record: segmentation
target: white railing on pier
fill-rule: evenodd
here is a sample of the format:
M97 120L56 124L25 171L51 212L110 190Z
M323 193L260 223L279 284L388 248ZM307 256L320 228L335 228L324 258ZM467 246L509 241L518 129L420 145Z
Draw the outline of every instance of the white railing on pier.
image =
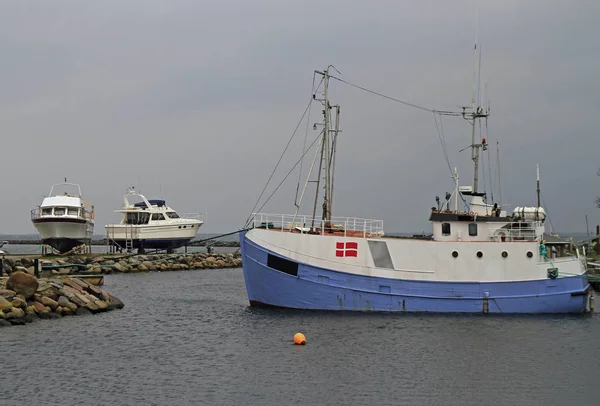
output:
M379 237L384 235L382 220L366 219L347 217L332 217L330 221L326 221L321 219L314 219L312 216L306 215L276 214L262 213L253 213L253 220L251 224L251 228L261 228L312 234L318 234L325 235L335 233L342 233L346 237L349 233L353 237L361 237L366 238Z
M515 222L513 223L504 224L501 228L488 228L490 238L499 241L534 241L542 239L544 229L543 227L543 223L539 222L523 223Z

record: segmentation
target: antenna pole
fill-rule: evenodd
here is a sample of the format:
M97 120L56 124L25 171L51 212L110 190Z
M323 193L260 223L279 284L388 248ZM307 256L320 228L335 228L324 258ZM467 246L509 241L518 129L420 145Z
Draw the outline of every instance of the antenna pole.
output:
M539 164L537 164L537 206L538 208L541 207L540 196L540 179Z
M458 214L458 203L459 185L459 181L457 169L455 166L454 171L454 176L453 176L455 180L455 210Z
M497 140L497 165L498 169L499 189L499 204L500 210L502 206L501 203L502 205L501 178L501 173L500 168L501 168L500 164L499 149L499 143Z

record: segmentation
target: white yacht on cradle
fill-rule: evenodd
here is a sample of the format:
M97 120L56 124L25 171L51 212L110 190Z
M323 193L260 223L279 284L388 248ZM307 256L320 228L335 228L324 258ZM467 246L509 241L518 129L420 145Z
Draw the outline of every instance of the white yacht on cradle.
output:
M148 199L131 188L124 197L124 208L114 212L122 213L123 217L120 224L105 225L108 243L119 250L128 250L137 249L142 254L147 249L159 249L171 252L176 248L184 246L194 238L203 222L202 216L196 213L178 215L175 210L166 205L165 199Z
M94 224L94 207L83 200L79 184L67 183L66 178L64 183L53 185L48 196L43 199L41 205L31 211L31 220L39 233L43 244L51 247L60 253L65 253L81 245L89 245L92 239Z

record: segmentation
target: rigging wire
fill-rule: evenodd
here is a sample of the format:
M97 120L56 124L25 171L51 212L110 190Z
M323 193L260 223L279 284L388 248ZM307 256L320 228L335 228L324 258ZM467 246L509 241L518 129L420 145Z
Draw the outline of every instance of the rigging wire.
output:
M407 106L415 108L420 110L434 113L442 115L455 116L461 116L463 113L442 110L438 110L432 109L411 103L380 93L355 84L335 76L330 75L329 78L337 80L350 86L372 94Z
M438 122L436 117L436 113L433 113L434 123L435 121L436 128L440 142L448 168L451 174L452 175L453 175L451 165L448 157L447 148L444 137L443 132L442 118L440 115L439 120L439 125L438 127Z
M550 223L550 224L552 231L550 232L554 232L555 230L551 218L549 214L549 210L547 205L546 204L544 199L543 192L540 190L541 199L543 204L546 209L546 215Z
M281 186L293 172L298 165L304 158L304 157L321 137L322 131L309 146L301 156L300 158L294 165L287 174L264 202L256 212L260 212L262 209L268 202ZM252 217L252 214L250 214L244 228L248 227ZM253 211L254 213L254 208Z
M294 131L275 166L264 187L260 195L252 209L249 216L246 220L246 226L251 219L252 215L255 211L256 208L276 171L284 156L295 135L303 120L309 110L313 100L311 94L311 98L303 113L301 118L298 123ZM301 155L304 156L305 154Z
M303 168L303 162L301 162L299 171L298 176L298 181L296 190L296 194L294 202L295 202L295 206L298 206L298 195ZM309 128L310 122L310 116L311 110L309 109L306 123L305 134L303 144L303 153L306 149L306 145ZM324 80L322 77L319 84L315 89L315 79L316 73L313 73L313 79L311 95L314 95L319 89Z

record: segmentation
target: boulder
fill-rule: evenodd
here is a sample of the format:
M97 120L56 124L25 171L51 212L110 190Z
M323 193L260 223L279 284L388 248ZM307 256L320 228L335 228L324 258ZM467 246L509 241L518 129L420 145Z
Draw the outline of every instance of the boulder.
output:
M25 309L25 313L28 315L34 315L36 314L36 310L34 306L32 305L30 306L29 306Z
M77 292L83 292L83 288L78 284L74 282L75 281L69 279L65 279L64 282L65 288L69 287L73 289Z
M26 308L27 306L27 305L26 301L18 297L15 297L11 302L12 306L16 308Z
M25 316L25 313L23 309L13 307L12 312L8 314L12 314L13 316L13 318L21 318ZM7 318L8 320L8 317Z
M21 259L21 263L23 266L24 267L29 267L33 265L34 261L30 258L26 257L22 257Z
M58 302L58 305L64 308L64 307L68 307L70 302L68 298L64 296L61 295L58 299L57 304Z
M76 314L74 315L87 315L91 314L90 310L87 309L83 307L79 307L74 313Z
M85 289L87 289L89 285L88 283L79 278L72 278L71 280L82 288Z
M8 327L13 325L8 321L3 319L0 319L0 328L3 327Z
M8 279L6 283L6 288L14 291L18 294L21 294L26 299L33 297L36 292L39 285L38 279L36 277L23 272L14 272Z
M44 312L45 308L45 306L39 302L38 301L34 301L31 306L34 308L35 312L39 314L40 313Z
M4 289L0 289L0 297L3 297L7 299L12 299L15 295L16 297L16 292L12 290Z
M50 283L47 281L43 279L39 281L39 288L38 286L37 292L39 295L48 297L54 300L58 298L60 289L56 287L54 283Z
M6 308L11 308L14 306L12 306L11 302L4 298L5 297L0 296L0 310L2 310Z
M88 292L91 293L97 297L101 297L102 291L102 290L93 285L89 285L88 288Z
M121 300L116 297L112 295L110 295L110 299L109 303L108 310L117 309L122 309L124 306L123 302Z
M42 296L39 301L44 305L49 307L53 310L54 310L58 307L58 303L54 300L48 297Z

